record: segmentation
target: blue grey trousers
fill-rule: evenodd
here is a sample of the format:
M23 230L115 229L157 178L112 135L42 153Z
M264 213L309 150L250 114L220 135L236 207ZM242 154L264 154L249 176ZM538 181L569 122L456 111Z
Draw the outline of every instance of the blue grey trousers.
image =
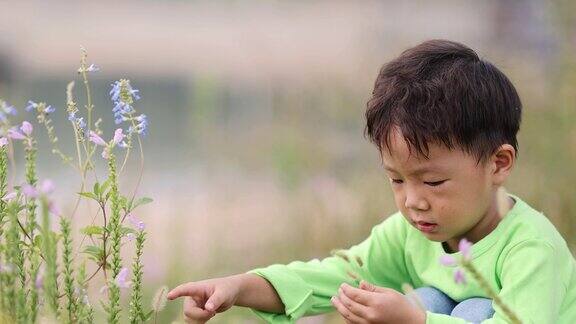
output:
M453 317L461 318L469 322L478 323L490 318L494 315L494 311L491 299L476 297L464 300L458 303L439 290L433 287L423 287L415 289L415 291L422 301L427 310L433 313L437 313L449 315Z

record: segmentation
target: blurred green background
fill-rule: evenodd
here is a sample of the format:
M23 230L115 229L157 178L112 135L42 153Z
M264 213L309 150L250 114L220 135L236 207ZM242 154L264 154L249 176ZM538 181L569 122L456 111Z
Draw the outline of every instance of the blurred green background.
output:
M146 222L149 233L144 258L147 301L159 286L234 274L269 264L326 257L331 249L352 246L367 236L371 228L396 210L387 180L380 167L376 148L363 138L364 109L380 66L407 48L427 39L443 38L464 42L504 71L517 87L525 107L519 139L520 155L507 188L546 214L563 234L572 250L576 252L576 126L576 7L572 1L418 1L166 1L80 2L0 1L0 96L20 109L19 120L31 117L22 111L27 100L45 101L57 108L54 119L62 147L72 149L72 134L65 117L65 87L70 80L77 80L77 101L85 102L77 72L81 45L88 49L89 61L102 69L91 77L97 116L104 118L104 130L113 130L109 83L127 77L143 96L135 108L149 116L150 129L145 141L145 171L139 194L153 197L155 202L140 209L138 215ZM42 139L40 176L55 179L59 189L57 201L65 213L70 211L80 177L63 166ZM248 309L236 308L214 318L213 323L260 323ZM181 318L181 302L170 302L158 322L167 323ZM121 191L132 192L137 177L137 161L134 157L132 167L124 174ZM337 316L333 314L304 319L300 323L341 323ZM77 228L90 222L90 205L74 221ZM96 279L91 293L96 299L102 282ZM126 264L132 258L128 246ZM105 177L102 163L99 178Z

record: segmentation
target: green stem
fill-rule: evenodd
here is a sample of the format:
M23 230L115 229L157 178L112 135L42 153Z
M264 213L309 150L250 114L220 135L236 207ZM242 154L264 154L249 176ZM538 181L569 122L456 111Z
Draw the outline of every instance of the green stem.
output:
M130 323L134 324L146 321L142 303L142 287L143 267L141 259L142 256L146 233L143 231L139 231L136 240L136 254L134 258L132 269L133 277L133 282L131 299L130 304Z
M38 256L35 249L30 248L26 256L29 262L28 271L28 278L30 278L30 282L27 293L30 299L29 307L29 321L33 323L36 319L38 310L38 293L33 284L34 281L38 274L40 263ZM27 184L35 187L37 183L36 168L36 145L35 141L31 140L25 149L25 157L26 163L25 167L26 173L25 175ZM35 198L28 198L26 205L26 226L22 228L23 231L30 241L30 246L33 247L34 243L35 233L37 228L36 215L37 204Z
M76 299L74 295L73 261L72 254L72 248L71 227L70 220L62 217L60 222L61 228L61 232L63 240L63 249L62 258L64 269L64 276L65 292L67 299L68 323L74 323L76 320L76 312L77 308Z
M513 324L520 324L522 323L515 313L506 305L498 295L495 290L491 287L484 277L480 274L470 261L462 260L462 265L472 276L478 283L481 288L486 292L488 296L503 312L510 320Z
M7 189L8 185L7 180L8 167L7 162L7 150L6 146L0 148L0 197L4 197L7 193ZM4 228L6 212L6 202L0 198L0 265L4 265L4 252L6 248L5 242L1 239L4 238ZM6 275L2 272L0 272L0 314L4 314L7 310L6 289L7 282L6 281Z
M107 231L111 240L112 257L111 264L112 275L109 281L109 298L110 302L108 312L108 323L118 323L120 318L120 304L119 306L120 291L114 280L121 270L121 258L120 254L121 240L120 221L121 205L119 197L118 183L116 171L116 158L110 149L108 163L109 171L110 191L111 209L112 213Z
M42 241L43 251L45 258L45 267L44 288L47 304L52 314L58 319L59 317L58 291L57 280L57 260L55 236L53 232L51 231L50 226L49 203L46 197L42 197L41 201L42 209Z

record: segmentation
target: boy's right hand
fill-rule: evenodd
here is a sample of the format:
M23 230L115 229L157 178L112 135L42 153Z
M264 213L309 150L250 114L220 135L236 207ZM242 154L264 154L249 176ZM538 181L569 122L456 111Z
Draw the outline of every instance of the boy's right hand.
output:
M169 292L167 297L170 301L180 297L185 297L183 311L187 322L198 323L205 323L215 315L225 311L232 307L235 303L240 290L240 283L234 276L230 277L212 279L195 282L190 282L180 285Z

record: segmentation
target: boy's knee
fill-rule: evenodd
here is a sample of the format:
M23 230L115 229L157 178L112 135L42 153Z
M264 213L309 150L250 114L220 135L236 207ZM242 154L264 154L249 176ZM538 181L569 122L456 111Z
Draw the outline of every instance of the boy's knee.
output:
M414 290L420 298L427 310L433 313L445 314L449 315L457 303L453 300L443 292L433 287L421 287Z
M494 314L494 310L492 306L492 300L485 298L471 298L463 301L457 304L451 312L451 316L461 318L473 323L479 323L487 319L491 318Z

